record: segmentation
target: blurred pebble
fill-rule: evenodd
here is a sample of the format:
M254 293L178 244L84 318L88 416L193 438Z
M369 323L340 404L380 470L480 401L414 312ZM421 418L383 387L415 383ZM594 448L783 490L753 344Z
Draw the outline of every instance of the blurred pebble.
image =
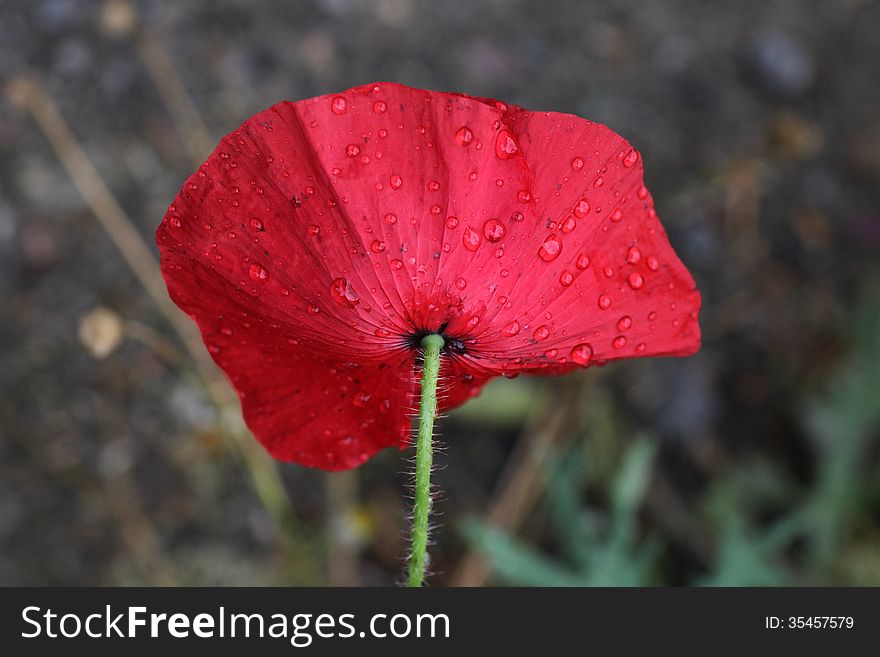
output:
M84 314L80 319L78 333L79 340L96 359L104 359L114 352L122 341L124 334L124 327L121 318L113 311L104 307L98 307Z
M810 54L799 41L782 32L772 31L759 36L751 43L748 58L759 83L763 85L769 92L790 97L798 97L809 91L815 81L816 71L815 63Z

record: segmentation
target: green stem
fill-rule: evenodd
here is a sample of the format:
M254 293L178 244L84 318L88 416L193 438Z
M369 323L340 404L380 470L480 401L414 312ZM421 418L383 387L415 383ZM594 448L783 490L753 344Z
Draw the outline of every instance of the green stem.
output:
M435 334L429 334L422 339L421 344L424 350L424 359L421 383L421 396L416 446L416 468L412 534L412 548L409 564L408 587L421 587L424 579L428 530L428 523L430 500L430 477L432 465L433 449L432 444L433 428L437 407L437 387L440 364L440 352L444 345L442 336Z

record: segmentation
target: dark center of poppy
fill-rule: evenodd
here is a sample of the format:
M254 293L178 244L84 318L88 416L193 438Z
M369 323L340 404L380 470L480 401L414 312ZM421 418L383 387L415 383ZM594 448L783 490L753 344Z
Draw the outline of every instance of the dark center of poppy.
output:
M441 351L450 354L464 354L466 351L466 345L464 340L459 337L451 336L445 333L448 323L445 323L435 331L421 330L416 330L405 337L405 341L410 348L414 350L420 350L422 341L425 336L436 333L442 336L444 340L444 345Z

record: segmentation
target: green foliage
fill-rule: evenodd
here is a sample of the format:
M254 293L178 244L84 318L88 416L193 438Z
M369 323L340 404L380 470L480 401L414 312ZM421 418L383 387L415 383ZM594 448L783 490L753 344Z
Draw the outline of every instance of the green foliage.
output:
M880 479L870 465L876 457L876 440L880 417L880 294L867 294L853 325L852 350L825 388L802 402L803 427L811 439L815 471L806 485L794 481L785 468L766 460L740 461L707 487L692 504L700 526L712 536L713 548L707 572L692 579L694 585L727 586L828 585L880 585L880 532L871 519L880 498ZM626 586L662 584L663 557L671 550L672 539L640 520L655 454L655 443L645 436L628 445L620 436L627 431L613 402L598 395L586 423L589 431L570 452L546 460L545 503L549 506L550 527L536 529L555 549L541 550L498 529L471 520L464 528L467 537L488 559L499 581L520 585L567 586Z

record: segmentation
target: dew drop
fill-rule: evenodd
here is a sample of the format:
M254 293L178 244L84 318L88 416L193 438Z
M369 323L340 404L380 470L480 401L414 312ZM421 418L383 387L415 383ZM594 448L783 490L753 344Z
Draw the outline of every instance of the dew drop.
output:
M390 261L390 266L393 270L397 271L400 270L403 266L403 262L398 259L394 259Z
M440 184L437 180L433 180L429 182L427 187L429 191L438 191L440 188Z
M455 135L455 139L457 143L461 146L467 146L474 140L474 135L472 131L466 126L462 126L456 131Z
M571 350L570 355L572 361L579 365L586 366L590 363L593 353L591 345L587 343L579 343Z
M532 197L531 198L531 193L527 190L520 190L517 195L518 202L526 204L530 202Z
M463 290L466 288L467 284L466 280L463 278L458 278L455 284L458 289Z
M495 219L490 219L483 225L483 234L488 241L494 243L498 242L506 235L506 229L502 223Z
M251 218L249 221L250 228L258 232L262 232L266 230L263 223L259 218Z
M506 160L515 156L518 150L518 147L512 133L508 129L503 129L496 135L495 148L495 154L499 159Z
M648 195L648 190L645 186L641 186L637 191L637 197L640 199L644 200Z
M562 223L561 228L563 233L570 233L576 229L577 225L576 219L572 216L568 216Z
M576 171L582 170L584 166L584 160L579 157L575 157L571 162L571 168Z
M590 211L590 205L586 198L582 198L575 204L574 211L575 216L581 218L587 216Z
M387 224L392 225L396 223L398 219L396 215L392 213L388 213L383 217L383 221Z
M378 114L386 113L387 108L387 102L379 100L373 104L373 111Z
M173 217L169 217L168 221L171 226L175 228L180 228L181 226L181 222L178 216L171 216Z
M560 276L559 280L560 284L566 287L570 286L574 280L574 275L567 270L563 270Z
M359 298L345 277L340 277L333 280L330 287L331 298L338 304L349 307L353 307L359 302Z
M501 330L501 335L505 337L512 337L518 334L521 328L519 323L515 320L504 326Z
M379 253L385 251L386 247L385 242L378 240L374 240L371 245L371 251L375 253Z
M250 265L248 272L251 279L257 282L261 283L266 281L269 275L268 270L264 267L255 263Z
M583 253L578 255L575 263L577 268L581 270L584 270L588 268L590 264L590 258L585 254Z
M320 227L317 225L312 224L308 227L307 231L309 236L315 236L319 234L320 232Z
M630 316L622 316L618 321L617 326L620 331L625 331L630 329L632 325L632 320Z
M319 308L315 305L313 304L309 304L307 308L308 313L312 315L316 315L320 312Z
M469 227L464 228L462 240L465 248L473 252L477 250L481 244L482 238L480 235Z
M623 217L621 209L615 209L609 216L609 218L612 222L617 223L621 221Z
M646 344L644 343L638 343L636 346L636 352L639 353L643 353L646 349Z
M346 148L346 153L347 157L352 158L357 157L360 153L360 148L355 144L349 144Z
M335 114L340 115L345 113L347 109L347 103L344 97L340 96L335 96L331 102L331 111Z
M659 268L659 262L657 258L653 256L648 256L646 259L646 264L649 270L653 271L657 271Z
M623 159L623 163L625 167L629 168L633 166L638 162L639 158L639 152L635 149L630 149L630 151L625 155Z
M545 325L540 326L534 331L533 336L536 341L541 341L545 340L549 337L550 333L550 329Z
M626 262L634 265L638 263L641 259L641 252L637 247L633 246L628 249L626 256Z
M355 394L352 400L353 405L359 408L365 408L371 399L371 395L368 393L362 391Z
M598 305L600 309L605 309L609 308L612 302L610 298L606 295L601 295L598 299Z
M521 222L524 220L524 216L521 212L515 211L511 214L510 220L514 222Z
M447 228L454 229L458 226L459 222L458 218L454 216L450 215L451 216L447 217L446 224Z
M604 275L608 278L612 278L614 275L614 270L611 266L606 266L603 270Z
M620 335L613 340L612 344L615 349L622 349L627 343L627 337Z
M403 183L402 177L398 174L394 174L390 176L389 183L392 189L400 189Z
M550 262L556 259L562 251L562 243L554 234L550 234L545 240L539 249L539 255L542 260L546 262Z
M631 288L635 290L639 289L643 286L644 282L642 275L637 272L632 272L628 278L628 282Z
M436 204L434 204L430 209L430 213L433 215L437 215L441 214L443 209L440 205Z

